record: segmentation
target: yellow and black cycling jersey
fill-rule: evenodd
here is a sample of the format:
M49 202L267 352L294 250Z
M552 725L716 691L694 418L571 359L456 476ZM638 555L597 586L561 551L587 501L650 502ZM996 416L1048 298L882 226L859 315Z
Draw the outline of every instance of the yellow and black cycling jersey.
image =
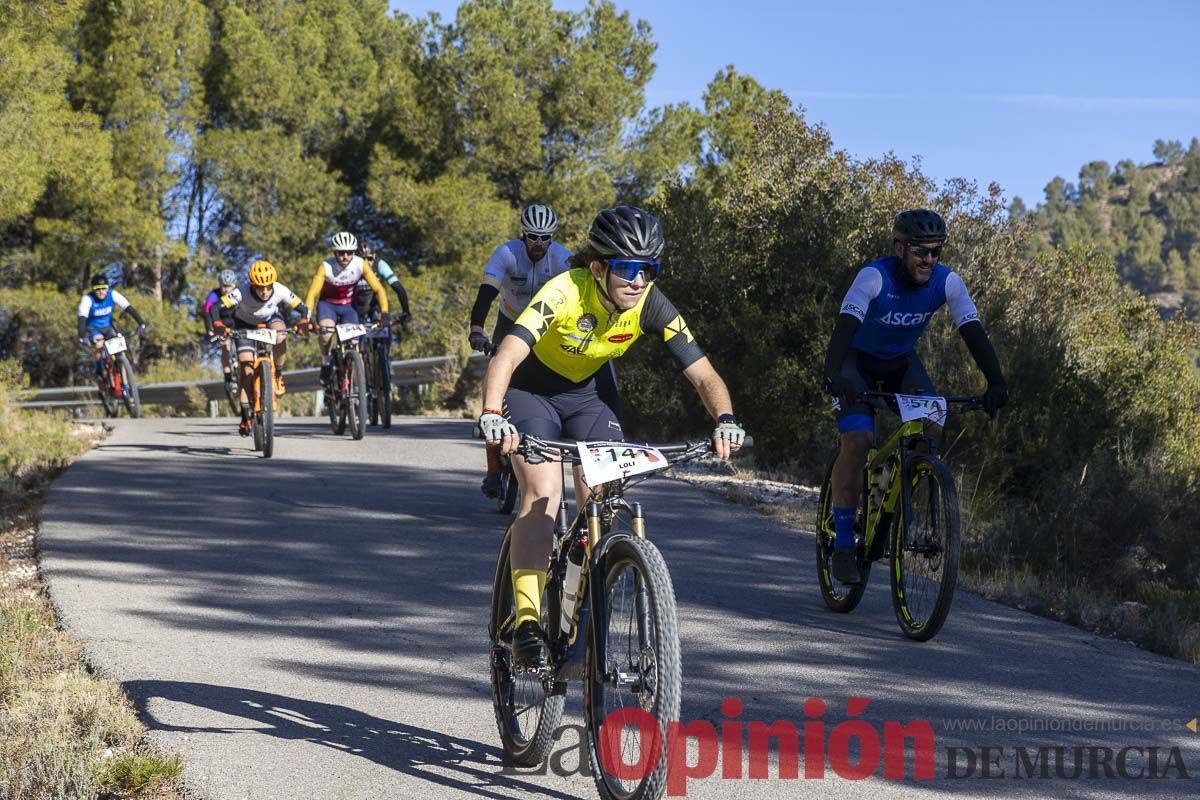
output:
M535 359L526 358L514 373L512 386L544 392L565 391L585 383L607 362L624 354L642 334L661 336L670 351L684 368L705 356L683 318L663 293L651 283L636 306L628 310L609 312L601 302L597 282L587 268L573 268L552 278L540 289L517 319L511 332L531 347Z

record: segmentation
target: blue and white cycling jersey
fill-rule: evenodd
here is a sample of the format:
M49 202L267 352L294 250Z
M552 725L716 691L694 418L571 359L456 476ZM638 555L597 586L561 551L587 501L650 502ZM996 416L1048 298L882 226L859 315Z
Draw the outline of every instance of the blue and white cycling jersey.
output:
M861 268L845 297L839 312L857 317L863 324L855 334L852 344L853 349L881 358L896 358L911 352L924 332L932 315L944 304L948 304L958 326L979 320L978 312L960 276L941 263L935 266L929 281L922 287L912 288L898 276L904 266L896 256L879 259Z
M384 283L389 285L398 279L394 271L387 262L380 258L377 258L374 265L375 272L381 278Z
M129 308L131 304L123 295L114 289L109 289L104 301L96 300L92 292L84 293L77 310L78 316L87 318L86 326L90 329L99 329L111 326L114 308L118 308L123 311Z

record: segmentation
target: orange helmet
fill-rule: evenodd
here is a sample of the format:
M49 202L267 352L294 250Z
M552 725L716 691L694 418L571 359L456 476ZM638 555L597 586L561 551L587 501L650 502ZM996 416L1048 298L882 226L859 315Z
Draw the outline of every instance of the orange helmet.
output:
M250 268L249 273L249 281L252 286L261 287L267 287L273 285L277 279L277 270L269 261L259 259L255 261Z

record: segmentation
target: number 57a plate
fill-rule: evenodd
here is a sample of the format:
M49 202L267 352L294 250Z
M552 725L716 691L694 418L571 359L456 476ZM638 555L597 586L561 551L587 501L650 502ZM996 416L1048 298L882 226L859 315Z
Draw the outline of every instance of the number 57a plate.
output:
M615 442L602 442L579 442L577 445L586 484L590 487L638 474L652 472L663 468L667 463L665 456L655 448Z

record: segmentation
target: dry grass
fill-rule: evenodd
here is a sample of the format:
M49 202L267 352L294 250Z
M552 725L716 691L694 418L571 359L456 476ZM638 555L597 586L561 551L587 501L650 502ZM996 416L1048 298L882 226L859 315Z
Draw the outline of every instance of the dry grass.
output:
M76 428L71 434L76 444L72 456L64 458L60 452L51 464L26 463L19 480L23 491L0 491L0 796L10 800L41 800L45 798L131 798L164 800L181 797L179 786L181 763L177 755L166 760L149 751L142 741L145 730L118 684L92 676L82 658L82 647L59 628L37 569L35 535L45 486L57 471L101 436L99 431Z

